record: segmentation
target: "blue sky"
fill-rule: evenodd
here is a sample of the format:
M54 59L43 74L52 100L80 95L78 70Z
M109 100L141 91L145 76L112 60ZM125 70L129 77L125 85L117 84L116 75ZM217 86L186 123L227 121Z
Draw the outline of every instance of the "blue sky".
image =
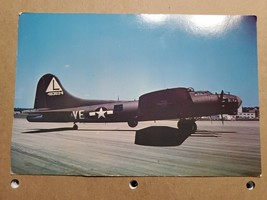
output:
M141 94L161 89L177 87L192 87L196 90L208 90L212 92L228 91L241 97L244 106L258 106L258 100L256 18L252 16L204 16L182 15L129 15L107 14L44 14L24 13L19 17L17 71L15 102L15 107L33 107L36 88L37 83L41 76L47 73L52 73L58 77L66 90L72 94L81 98L94 99L118 99L125 100L138 99Z

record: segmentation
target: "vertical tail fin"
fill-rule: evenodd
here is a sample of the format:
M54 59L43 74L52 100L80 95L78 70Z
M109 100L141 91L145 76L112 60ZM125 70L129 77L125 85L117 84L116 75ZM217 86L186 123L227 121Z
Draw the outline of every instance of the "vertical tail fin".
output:
M55 109L66 108L70 107L77 106L84 104L84 100L77 98L69 94L64 88L57 77L51 74L44 74L46 75L42 76L38 83L36 91L35 101L34 105L34 109L46 108Z

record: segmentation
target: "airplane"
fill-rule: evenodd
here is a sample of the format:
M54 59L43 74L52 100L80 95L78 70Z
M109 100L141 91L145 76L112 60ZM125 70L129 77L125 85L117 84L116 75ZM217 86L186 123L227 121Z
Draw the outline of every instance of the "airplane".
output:
M237 96L226 93L222 90L220 94L214 94L208 91L196 91L192 88L181 87L161 90L151 92L141 95L138 100L129 101L113 100L88 100L75 97L66 91L57 77L52 74L46 74L40 78L37 86L34 106L34 110L28 114L27 119L30 122L74 122L73 129L75 130L79 129L77 123L97 123L120 122L127 122L130 127L136 127L140 121L151 121L162 120L179 119L177 125L180 130L187 130L193 133L197 130L196 121L203 116L221 115L226 114L235 115L242 102L242 100Z

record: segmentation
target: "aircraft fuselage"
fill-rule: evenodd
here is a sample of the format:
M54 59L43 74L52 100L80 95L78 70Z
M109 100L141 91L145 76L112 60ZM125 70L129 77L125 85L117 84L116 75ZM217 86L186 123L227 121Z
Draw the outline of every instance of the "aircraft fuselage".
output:
M209 116L221 114L229 114L233 115L237 113L238 108L242 102L238 96L226 94L222 91L221 94L213 94L208 91L195 91L191 88L176 88L154 91L140 96L139 100L129 101L99 100L87 100L74 97L65 90L57 77L51 74L45 74L39 81L37 87L34 107L35 111L28 114L27 119L30 122L71 122L75 123L79 122L83 123L90 122L95 123L118 122L128 122L129 126L134 127L137 125L138 121L161 120L174 119L180 119L184 120L189 118L194 121L201 116Z

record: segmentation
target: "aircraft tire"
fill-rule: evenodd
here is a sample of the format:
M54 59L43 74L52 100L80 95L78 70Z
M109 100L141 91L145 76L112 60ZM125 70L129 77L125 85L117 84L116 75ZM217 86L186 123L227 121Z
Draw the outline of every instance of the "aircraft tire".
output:
M78 125L76 124L73 125L73 130L78 130Z
M189 127L188 124L190 124L185 121L187 120L179 120L177 124L178 129L183 130L189 129L187 128Z
M178 129L182 129L183 124L180 119L177 123L177 125Z
M196 122L192 123L191 129L191 133L194 134L196 132L197 128L197 124L195 123Z
M195 122L191 122L184 120L179 120L177 124L178 129L179 129L183 131L190 131L191 134L192 132L192 134L196 132L197 128L197 124Z
M132 120L134 121L128 121L128 125L132 128L136 127L138 125L138 121Z

